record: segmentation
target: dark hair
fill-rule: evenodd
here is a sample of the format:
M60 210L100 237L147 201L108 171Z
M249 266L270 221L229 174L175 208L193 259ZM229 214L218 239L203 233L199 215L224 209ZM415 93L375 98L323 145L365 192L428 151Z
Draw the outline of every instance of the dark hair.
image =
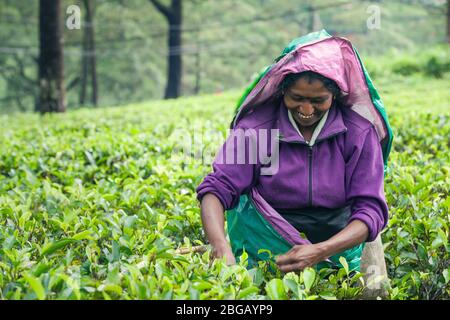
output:
M291 87L298 79L305 78L310 84L314 80L318 80L322 82L324 87L331 92L334 97L339 100L341 97L341 91L339 87L334 80L328 78L318 73L311 71L304 71L299 73L291 73L286 75L279 86L280 93Z

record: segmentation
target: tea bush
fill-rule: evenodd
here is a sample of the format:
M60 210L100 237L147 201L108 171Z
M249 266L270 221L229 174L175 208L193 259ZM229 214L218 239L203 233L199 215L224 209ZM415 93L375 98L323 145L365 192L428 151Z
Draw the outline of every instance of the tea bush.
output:
M270 264L247 270L245 254L235 266L226 266L222 260L211 260L208 253L177 254L176 248L206 244L194 189L210 170L209 161L202 162L208 149L213 155L225 138L238 92L147 103L107 109L83 109L60 115L15 114L0 117L1 138L0 151L0 299L357 299L361 291L361 273L348 278L348 269L283 273L270 272ZM449 299L449 219L450 123L448 77L441 80L421 78L386 78L378 83L395 132L395 137L385 189L390 210L390 222L382 234L390 279L389 299ZM192 138L200 130L205 130L203 144L194 143L198 150L189 150L185 157L182 148L190 145L178 134L182 131Z
M417 75L417 74L429 77L441 78L450 71L450 51L447 45L442 46L437 46L424 50L415 49L407 52L399 53L394 51L381 56L365 59L365 64L372 78L377 79L385 78L393 75L408 76Z

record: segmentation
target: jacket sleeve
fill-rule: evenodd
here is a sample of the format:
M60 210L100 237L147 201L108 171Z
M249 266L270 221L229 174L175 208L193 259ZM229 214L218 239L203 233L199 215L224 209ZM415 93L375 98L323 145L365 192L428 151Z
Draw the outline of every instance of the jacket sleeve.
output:
M366 241L369 242L374 241L378 235L386 225L388 220L388 207L385 199L384 188L384 167L381 147L375 129L372 125L371 127L358 136L358 142L352 151L354 151L346 165L346 178L347 200L352 201L352 211L349 223L354 220L359 220L365 223L369 230L369 235Z
M225 142L218 151L212 164L213 171L207 175L196 189L197 194L197 198L200 202L206 193L212 193L218 197L225 210L233 209L239 202L240 195L250 190L252 186L256 184L259 174L259 166L256 160L251 160L249 147L251 139L254 139L251 144L256 145L256 136L248 136L239 143L239 135L246 131L246 129L236 127L236 128L230 131L230 134Z

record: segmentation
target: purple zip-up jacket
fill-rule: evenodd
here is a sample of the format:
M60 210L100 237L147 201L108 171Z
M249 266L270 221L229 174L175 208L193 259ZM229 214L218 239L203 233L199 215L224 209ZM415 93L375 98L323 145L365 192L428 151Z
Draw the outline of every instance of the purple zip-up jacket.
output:
M240 194L249 192L254 186L264 199L275 209L297 209L310 207L341 208L351 204L351 215L348 223L354 220L359 220L365 223L370 231L366 242L373 241L388 222L388 209L384 194L384 177L382 151L374 126L368 121L348 107L335 104L330 108L326 121L314 145L310 147L294 128L288 117L288 111L282 100L272 100L257 108L258 112L254 112L241 119L231 133L239 129L269 130L278 128L279 163L276 171L273 175L261 174L261 169L270 165L263 164L258 154L256 163L249 161L249 151L245 152L245 164L227 164L222 157L228 152L233 152L235 157L242 146L234 142L234 136L230 134L216 156L212 165L213 169L196 189L199 202L205 194L211 193L217 196L226 211L238 206ZM273 140L269 138L267 144L269 157ZM244 141L248 151L250 137ZM252 136L259 143L259 136Z

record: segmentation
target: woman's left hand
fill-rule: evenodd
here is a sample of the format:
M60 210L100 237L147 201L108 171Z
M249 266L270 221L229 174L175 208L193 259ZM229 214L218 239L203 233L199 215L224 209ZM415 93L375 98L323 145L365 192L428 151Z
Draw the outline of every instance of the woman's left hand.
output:
M281 271L286 272L302 270L308 267L311 267L324 260L327 258L325 255L324 249L318 244L307 244L305 245L296 245L289 251L285 254L277 257L276 262L278 266Z

